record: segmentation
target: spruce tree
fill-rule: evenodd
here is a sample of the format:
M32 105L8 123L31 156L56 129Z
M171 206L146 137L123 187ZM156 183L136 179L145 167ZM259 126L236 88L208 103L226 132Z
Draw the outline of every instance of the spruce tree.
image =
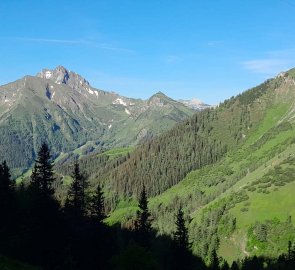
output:
M211 267L209 267L213 270L217 270L219 269L220 259L219 259L215 249L214 249L210 255Z
M190 246L189 239L188 230L185 224L184 215L182 208L180 207L177 214L176 219L176 230L173 236L175 245L179 248L185 250L189 250Z
M102 189L100 185L98 185L95 193L91 199L90 200L89 208L90 216L96 221L100 223L101 223L106 216L105 214L104 205L104 197Z
M144 184L140 195L139 203L138 205L139 209L137 212L137 217L135 223L135 228L138 234L138 239L140 244L147 247L149 239L149 235L151 231L151 221L150 217L151 215L148 209L148 203L146 190Z
M0 196L1 202L3 201L4 203L4 198L10 195L14 192L15 188L15 184L14 183L11 179L11 176L9 166L8 168L7 164L5 160L1 165L0 163Z
M75 162L74 167L72 174L73 181L68 192L66 203L65 205L66 209L76 216L83 216L85 213L85 198L86 180L85 176L80 172L80 168L78 162Z
M47 144L43 143L38 153L38 157L32 172L31 179L31 185L34 189L39 191L44 195L49 195L49 196L54 194L54 190L52 186L53 183L55 179L54 177L53 168L53 164L51 161L51 157L49 149Z
M179 269L190 269L191 267L191 258L189 250L190 248L188 230L185 224L184 214L182 208L180 207L177 213L176 220L176 230L173 235L173 256L172 254L173 260L173 268L178 270Z
M238 262L234 261L233 262L231 266L231 270L239 270L240 268Z
M60 257L59 251L56 247L60 241L60 232L62 227L59 209L60 207L58 202L54 196L54 192L53 183L55 180L53 169L53 164L51 160L51 155L47 144L43 143L40 148L31 176L31 182L28 189L28 202L29 214L26 219L30 237L27 245L30 245L29 254L29 258L36 260L36 263L47 267L47 269L51 269L52 267Z
M0 253L4 254L11 248L10 244L10 240L9 236L11 231L15 227L16 221L15 210L15 198L14 194L15 188L14 183L11 179L10 171L5 160L0 166L0 240Z

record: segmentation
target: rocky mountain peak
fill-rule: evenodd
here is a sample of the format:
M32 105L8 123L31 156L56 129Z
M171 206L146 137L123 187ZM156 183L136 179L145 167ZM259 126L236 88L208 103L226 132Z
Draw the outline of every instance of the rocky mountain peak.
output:
M166 96L163 92L159 91L149 98L148 102L148 106L149 105L164 106L165 104L169 103L170 99L170 98Z
M192 98L191 100L177 100L182 103L188 107L198 111L199 110L201 110L212 107L211 105L206 104L202 101L201 100L196 98Z
M65 84L72 88L72 89L76 90L87 87L89 86L89 82L84 78L78 74L69 70L64 67L60 65L53 69L54 70L48 69L44 69L35 76L45 79L47 79L53 81L58 84Z

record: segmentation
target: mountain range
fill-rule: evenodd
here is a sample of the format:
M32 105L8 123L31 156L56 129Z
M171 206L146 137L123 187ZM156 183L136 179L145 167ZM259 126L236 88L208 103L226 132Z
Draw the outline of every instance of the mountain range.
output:
M81 148L86 152L91 152L98 148L108 149L114 147L135 145L143 142L171 128L177 123L196 113L193 109L158 92L147 100L143 100L124 97L114 92L108 92L94 88L81 76L60 66L52 70L44 69L35 76L27 76L16 81L0 87L0 160L6 159L17 175L30 166L36 155L37 150L44 139L49 144L55 156Z
M255 87L225 101L218 106L198 112L166 132L133 149L115 152L107 152L100 155L91 155L80 160L81 168L90 173L90 180L93 186L100 182L104 187L106 198L106 205L110 213L106 221L109 225L118 224L131 228L138 209L137 198L144 183L150 199L148 204L152 214L154 228L162 235L171 234L175 229L173 223L178 207L182 206L187 217L193 252L209 263L212 259L212 254L214 250L229 262L249 256L263 256L274 258L287 251L288 241L295 241L294 210L295 200L293 195L295 174L294 139L295 99L295 69L291 69ZM68 175L69 170L67 165L58 169L61 175Z
M42 140L46 140L50 145L56 158L57 196L62 202L71 181L72 159L61 161L64 153L74 152L79 154L80 170L87 172L91 193L98 183L103 187L106 208L109 214L105 221L109 225L119 224L123 227L132 228L138 209L138 197L144 184L148 195L153 227L160 235L172 235L176 211L181 206L185 214L193 252L209 264L215 251L229 262L254 255L275 258L287 251L288 241L295 242L295 224L294 220L295 156L294 122L295 116L295 69L289 70L215 106L202 105L203 110L199 110L201 101L174 101L159 91L148 100L131 99L93 88L79 75L60 66L53 70L43 70L35 76L27 76L13 83L0 87L0 113L1 159L5 158L19 171L29 167Z

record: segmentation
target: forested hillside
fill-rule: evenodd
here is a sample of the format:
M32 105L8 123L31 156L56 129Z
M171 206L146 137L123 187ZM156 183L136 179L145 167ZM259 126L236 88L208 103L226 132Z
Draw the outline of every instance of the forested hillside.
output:
M295 202L292 195L294 175L293 163L294 135L293 127L295 90L294 85L294 69L282 76L278 77L225 102L215 110L228 116L222 118L225 135L219 139L222 143L227 142L227 153L215 163L190 172L182 181L165 192L151 199L150 204L154 220L154 226L162 233L170 233L173 229L172 221L174 216L173 212L179 205L183 205L186 213L190 216L190 230L194 252L207 260L212 260L211 254L213 250L218 249L220 254L230 260L256 254L259 255L276 256L287 249L286 242L295 239L293 218ZM112 223L122 220L127 223L126 214L131 219L135 209L132 203L127 207L121 204L108 220ZM236 106L241 109L240 114L235 113ZM214 128L210 134L214 135ZM280 235L280 240L276 239Z
M190 233L194 252L210 262L212 251L218 249L219 253L230 260L251 254L276 256L286 250L286 242L295 238L292 222L288 230L284 223L287 217L293 214L292 195L288 202L280 204L275 212L271 211L268 204L273 205L273 197L280 198L289 188L284 189L284 185L292 185L293 177L292 152L294 140L293 129L295 91L294 84L294 69L224 102L215 109L210 109L198 113L190 119L178 125L170 131L131 151L128 150L117 158L106 155L93 156L89 159L81 160L85 170L89 172L92 183L103 183L106 194L106 204L109 210L115 209L107 220L111 224L121 222L127 226L131 224L136 212L136 201L142 185L144 184L150 197L150 206L153 218L153 226L161 233L172 233L175 209L182 205L186 214L190 217ZM272 238L271 243L275 243L271 252L267 251L265 243L259 244L249 228L260 228L260 223L268 232L269 237L274 237L279 227L288 235L280 243ZM263 206L261 210L255 205L263 200ZM277 217L280 221L266 221ZM235 247L231 252L227 251L231 247ZM61 172L66 169L61 167Z
M91 178L94 182L99 181L104 182L106 190L110 190L115 191L118 196L128 198L139 194L140 187L144 184L147 186L148 193L151 197L160 194L183 179L190 171L201 168L207 165L215 163L229 151L233 151L239 145L243 144L251 133L255 129L265 116L267 107L272 98L270 93L274 93L277 84L277 80L270 80L256 88L248 91L238 97L227 100L215 109L209 109L199 112L189 119L179 124L174 128L142 145L138 146L135 150L118 159L114 159L109 162L102 162L103 166L99 166L101 160L104 155L96 155L85 159L81 159L81 163L93 163L88 168L92 174Z
M235 227L235 219L223 219L226 208L222 205L208 213L206 217L202 219L202 227L196 231L199 241L191 242L188 227L188 220L182 206L178 207L173 221L174 227L170 235L161 235L152 226L153 220L145 187L143 184L140 194L133 225L128 228L124 228L116 225L110 226L105 223L106 214L104 200L104 192L99 184L93 193L89 193L87 187L89 183L85 174L81 172L79 163L76 161L71 173L72 179L65 197L65 201L63 205L57 200L54 185L55 181L54 166L48 146L44 143L39 150L32 174L27 184L22 183L16 186L10 175L10 170L5 161L0 164L0 212L1 216L0 231L0 267L4 269L16 270L23 269L44 269L52 270L67 269L71 270L94 269L104 269L125 270L138 269L145 270L158 269L187 270L199 269L208 270L221 270L228 269L235 270L258 269L274 270L285 269L293 269L295 264L295 247L292 242L288 240L288 252L280 252L280 257L273 258L261 256L255 256L236 261L231 264L217 255L215 246L204 254L198 249L198 254L192 253L191 245L203 245L207 237L218 242L218 223L222 219L224 224L230 224L229 230L225 232L230 233ZM261 240L267 237L265 231L274 225L278 225L276 229L292 228L290 219L283 224L278 223L256 224L249 230Z

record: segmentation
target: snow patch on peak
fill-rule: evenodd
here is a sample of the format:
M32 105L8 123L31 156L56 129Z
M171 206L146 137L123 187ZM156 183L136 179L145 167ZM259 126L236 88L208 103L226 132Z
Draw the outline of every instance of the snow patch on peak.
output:
M48 71L45 72L45 78L48 79L52 76L52 72L48 70Z
M124 101L122 100L124 99L118 98L114 101L113 100L113 104L119 104L125 106L127 106L127 103Z
M196 98L192 98L191 100L179 100L179 102L180 102L187 106L188 107L198 111L201 110L212 107L211 105L206 104L202 101L201 100Z
M89 82L83 78L83 77L76 73L66 69L65 67L61 66L57 66L56 68L51 70L49 69L44 69L36 75L38 77L52 80L53 81L58 84L65 84L72 88L72 89L81 91L81 89L88 91L87 89L89 86Z

